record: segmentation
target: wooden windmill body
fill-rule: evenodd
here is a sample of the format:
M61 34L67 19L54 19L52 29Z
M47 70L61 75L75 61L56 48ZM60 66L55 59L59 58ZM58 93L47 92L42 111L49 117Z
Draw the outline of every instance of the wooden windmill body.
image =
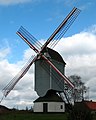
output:
M44 59L41 58L35 61L35 90L39 96L44 96L47 92L49 90L54 90L62 92L64 89L64 80L61 80L61 77L56 72ZM59 53L49 48L47 48L47 52L45 52L43 53L47 55L46 56L58 69L62 74L64 74L65 64L66 64L63 60Z

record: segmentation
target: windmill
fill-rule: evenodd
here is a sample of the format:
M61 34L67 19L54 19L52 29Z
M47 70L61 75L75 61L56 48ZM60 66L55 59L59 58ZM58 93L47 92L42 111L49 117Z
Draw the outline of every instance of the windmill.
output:
M33 36L23 27L21 26L17 33L29 46L32 49L38 54L33 58L33 56L32 56L21 70L5 87L4 86L3 93L5 98L15 86L27 72L33 63L35 63L35 90L40 97L42 97L46 95L48 91L49 90L53 90L58 92L59 93L64 92L65 97L68 98L66 93L64 91L64 85L65 83L73 89L74 89L74 86L70 80L64 75L65 63L62 57L59 53L52 49L52 47L54 47L64 35L69 28L75 20L79 14L80 12L80 10L74 7L70 13L68 15L62 22L48 39L43 46L34 36ZM68 102L68 99L67 100Z

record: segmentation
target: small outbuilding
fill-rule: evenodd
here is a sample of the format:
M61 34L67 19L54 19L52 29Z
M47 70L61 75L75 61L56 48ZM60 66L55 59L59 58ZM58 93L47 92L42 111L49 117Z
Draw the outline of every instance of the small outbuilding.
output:
M44 97L40 97L34 101L34 107L33 105L34 112L41 112L45 113L49 112L47 113L52 112L52 113L55 112L53 113L57 112L55 113L59 112L60 113L65 112L65 104L61 97L55 92L57 91L51 90L50 89Z

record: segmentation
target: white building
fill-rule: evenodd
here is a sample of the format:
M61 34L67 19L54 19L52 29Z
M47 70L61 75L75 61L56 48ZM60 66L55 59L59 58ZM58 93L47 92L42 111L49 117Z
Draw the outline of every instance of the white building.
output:
M56 95L56 91L51 90L50 89L44 97L40 97L34 101L34 107L33 105L34 112L47 112L45 113L50 112L65 112L65 104L61 97L57 94Z

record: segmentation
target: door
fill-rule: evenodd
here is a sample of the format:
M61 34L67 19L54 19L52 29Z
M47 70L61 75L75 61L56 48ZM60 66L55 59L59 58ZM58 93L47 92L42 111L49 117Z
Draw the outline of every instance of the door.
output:
M48 112L48 103L43 103L43 112L46 113Z

